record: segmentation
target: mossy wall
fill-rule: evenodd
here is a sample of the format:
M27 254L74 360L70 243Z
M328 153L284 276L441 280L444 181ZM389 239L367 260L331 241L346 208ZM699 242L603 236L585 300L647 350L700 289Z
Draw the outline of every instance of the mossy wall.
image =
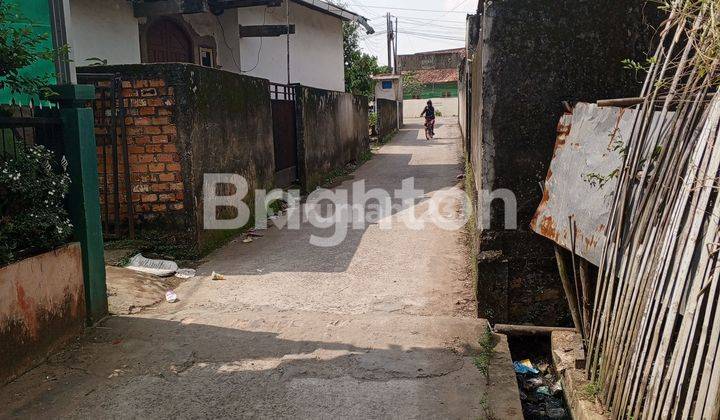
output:
M376 101L377 106L378 124L378 137L381 139L399 129L398 124L398 106L396 100L378 99Z
M275 173L272 114L268 81L225 71L189 64L165 63L129 65L85 67L82 72L119 73L126 80L163 80L169 95L173 97L172 110L169 123L177 129L174 135L180 160L184 197L184 211L172 217L160 218L155 222L156 228L185 235L200 251L220 242L234 232L203 229L203 177L207 173L239 174L247 180L250 192L244 200L252 209L254 205L254 189L272 189ZM222 217L233 217L232 210ZM152 230L153 226L147 225L143 227Z
M343 168L347 163L359 161L362 154L369 150L368 109L368 98L348 93L324 90L299 86L297 90L297 112L301 184L306 191L312 191L323 182L325 176L334 171Z
M647 23L657 21L654 10L646 2L631 0L495 0L480 5L481 23L478 36L479 44L472 62L472 83L473 87L470 154L478 190L509 189L516 195L518 207L518 230L505 230L503 202L480 203L481 211L490 208L491 226L480 233L480 290L505 290L507 294L494 305L480 308L481 315L504 322L556 325L569 323L551 242L530 231L529 222L542 197L540 182L544 180L551 160L558 121L564 110L562 102L593 101L600 99L639 95L641 77L623 68L623 59L644 60L651 43L652 30Z

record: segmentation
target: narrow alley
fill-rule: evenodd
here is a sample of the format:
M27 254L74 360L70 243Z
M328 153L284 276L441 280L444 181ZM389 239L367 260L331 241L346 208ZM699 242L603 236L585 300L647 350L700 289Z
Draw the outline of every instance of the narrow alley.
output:
M194 278L177 287L178 303L163 303L138 315L108 318L69 348L6 387L0 397L0 416L81 418L110 416L131 417L414 418L482 418L493 412L494 418L521 418L522 412L506 342L496 345L489 382L472 361L487 323L476 315L464 233L430 226L418 231L396 222L389 231L370 224L365 230L351 230L342 245L325 249L307 244L315 228L304 224L302 230L267 229L264 237L252 243L232 242L209 256ZM462 172L461 137L455 118L438 119L437 139L425 141L421 120L412 120L338 189L349 188L352 182L365 180L367 189L380 188L389 191L399 188L403 179L415 177L415 186L429 195L458 184L457 175ZM212 281L211 272L223 273L225 281ZM426 201L420 200L413 210L420 214Z

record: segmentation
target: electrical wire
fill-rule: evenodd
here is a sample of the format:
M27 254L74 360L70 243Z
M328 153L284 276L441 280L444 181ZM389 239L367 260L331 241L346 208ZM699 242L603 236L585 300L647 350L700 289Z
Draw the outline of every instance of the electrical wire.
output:
M243 71L240 64L237 62L234 51L227 40L224 28L220 19L218 15L215 15L218 24L220 28L223 41L225 45L228 49L230 53L232 60L240 73L248 73L253 71L259 66L261 53L263 46L263 37L260 37L260 43L257 54L256 63L251 69ZM267 5L263 12L263 27L266 23L266 18L268 9Z
M260 44L258 50L255 64L250 70L244 71L241 70L241 73L248 73L253 71L258 67L260 63L261 53L263 46L263 37L260 37ZM263 13L263 21L262 25L265 26L268 7L266 6Z
M424 9L408 8L394 7L380 6L362 5L362 7L379 9L398 10L406 11L421 12L444 13L460 13L467 14L467 12L461 11L452 10L448 11L440 9Z
M241 74L242 72L241 67L239 63L237 61L235 57L234 51L229 44L225 35L225 31L221 21L220 22L219 15L215 15L218 24L220 28L222 37L225 45L228 49L230 53L230 55L237 69Z

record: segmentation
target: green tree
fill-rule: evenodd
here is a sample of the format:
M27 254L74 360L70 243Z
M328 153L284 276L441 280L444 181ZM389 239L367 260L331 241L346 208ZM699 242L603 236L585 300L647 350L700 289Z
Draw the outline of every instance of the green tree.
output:
M412 97L420 97L424 89L424 85L418 80L414 72L408 72L403 75L403 88L404 94L408 95Z
M35 74L21 71L41 60L54 60L59 56L66 60L68 48L64 47L59 50L47 49L41 46L48 38L48 34L38 34L33 31L32 23L19 12L16 6L4 0L0 0L0 89L6 88L15 93L50 95L51 93L47 86L53 75L49 74Z
M346 91L354 94L363 95L371 98L374 97L374 82L371 77L374 75L389 71L387 67L379 65L376 57L370 55L362 52L359 46L360 37L358 24L353 22L344 22L343 27L344 55Z

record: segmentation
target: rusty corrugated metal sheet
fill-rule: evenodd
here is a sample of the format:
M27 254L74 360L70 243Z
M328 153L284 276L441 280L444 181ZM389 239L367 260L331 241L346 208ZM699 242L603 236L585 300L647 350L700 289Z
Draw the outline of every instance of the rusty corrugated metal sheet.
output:
M634 110L608 107L600 108L593 104L579 103L571 114L565 114L560 120L554 153L545 183L543 198L531 222L531 229L568 249L572 249L569 217L573 217L577 225L576 253L595 265L599 265L605 240L605 231L617 183L617 174L622 164L621 153L631 133L634 117Z

